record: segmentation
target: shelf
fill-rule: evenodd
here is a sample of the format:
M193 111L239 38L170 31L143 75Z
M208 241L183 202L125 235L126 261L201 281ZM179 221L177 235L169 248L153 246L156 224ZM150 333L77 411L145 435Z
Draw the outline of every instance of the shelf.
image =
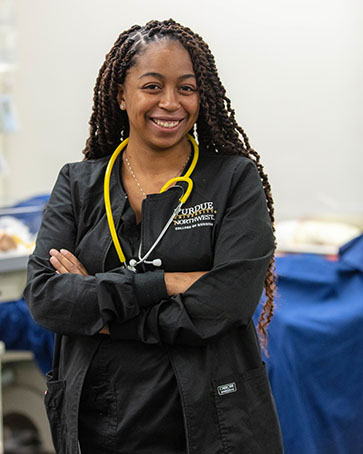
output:
M18 271L26 270L27 266L28 259L28 255L7 255L4 257L2 259L0 255L0 273Z

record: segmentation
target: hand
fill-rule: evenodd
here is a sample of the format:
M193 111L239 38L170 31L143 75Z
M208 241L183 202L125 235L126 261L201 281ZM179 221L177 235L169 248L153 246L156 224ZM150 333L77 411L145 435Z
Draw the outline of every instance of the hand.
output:
M181 272L167 273L169 272L164 273L164 278L167 290L169 296L174 296L180 293L183 293L190 287L202 276L208 272L204 271L197 271L195 272Z
M55 249L51 249L49 253L51 256L50 261L52 265L55 269L57 274L64 274L68 273L77 274L84 276L88 276L88 272L85 268L73 254L67 250L63 249L59 251Z
M105 334L110 335L110 333L108 325L105 325L99 332L99 334Z
M73 254L67 250L63 249L59 251L55 249L51 249L50 252L51 257L50 261L52 265L56 270L56 274L64 274L68 273L77 274L84 276L88 276L88 272L85 268ZM109 329L106 324L98 333L110 335Z

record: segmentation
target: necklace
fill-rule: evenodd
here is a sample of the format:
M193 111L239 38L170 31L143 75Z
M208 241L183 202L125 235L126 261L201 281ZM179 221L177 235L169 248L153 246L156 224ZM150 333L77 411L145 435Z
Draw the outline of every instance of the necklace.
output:
M141 186L133 170L130 162L126 154L126 150L125 153L125 160L129 171L136 183L140 191L146 199L147 195ZM175 178L181 175L182 172L190 158L190 155L192 154L189 154L186 160L183 164L181 168L175 176L174 178Z

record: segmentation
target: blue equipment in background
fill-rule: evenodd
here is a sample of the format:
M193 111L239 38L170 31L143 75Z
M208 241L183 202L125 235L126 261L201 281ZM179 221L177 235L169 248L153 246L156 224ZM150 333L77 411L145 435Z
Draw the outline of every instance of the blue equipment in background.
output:
M288 255L277 259L278 288L275 314L269 328L269 358L265 359L267 363L272 390L275 398L282 429L286 454L363 454L363 238L363 234L341 247L337 260L330 260L322 256L306 254L300 255Z

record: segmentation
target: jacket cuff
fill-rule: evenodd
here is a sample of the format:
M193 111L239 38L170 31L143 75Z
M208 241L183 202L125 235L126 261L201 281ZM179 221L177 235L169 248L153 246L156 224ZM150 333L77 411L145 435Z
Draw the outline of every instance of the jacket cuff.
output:
M160 270L156 270L156 271L137 274L134 275L134 284L135 292L139 306L142 308L157 304L162 300L168 298L167 291L164 279L164 271Z

